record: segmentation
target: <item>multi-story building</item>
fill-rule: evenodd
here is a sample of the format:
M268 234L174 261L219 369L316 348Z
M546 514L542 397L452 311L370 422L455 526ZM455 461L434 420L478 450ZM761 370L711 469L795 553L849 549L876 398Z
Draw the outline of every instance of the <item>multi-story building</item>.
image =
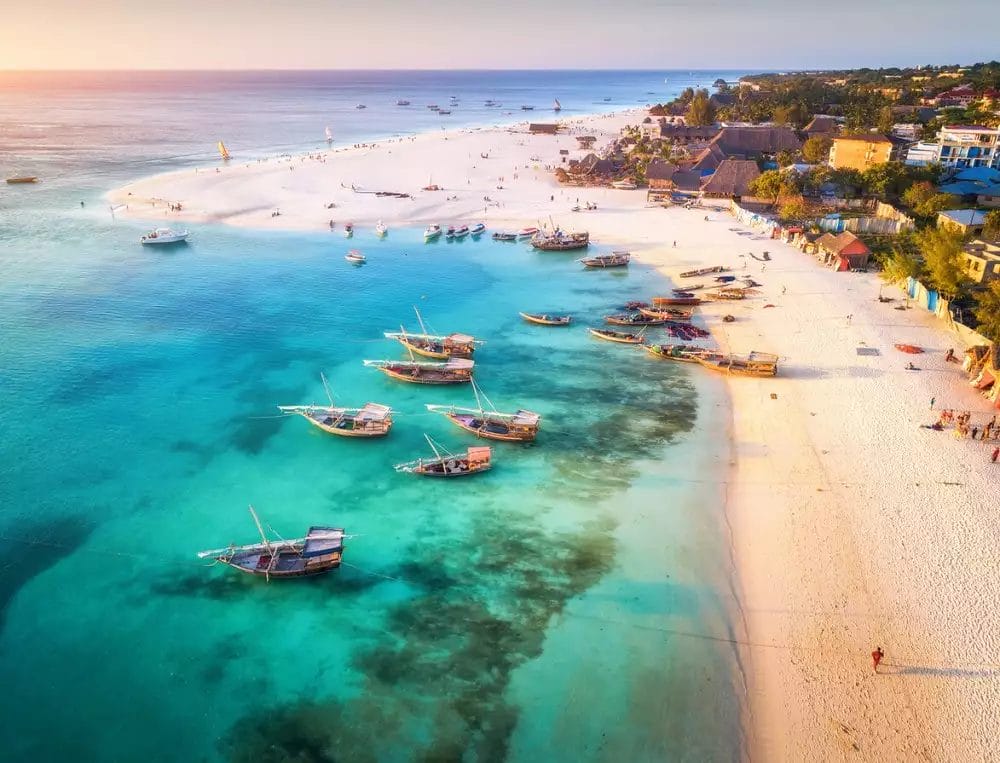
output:
M883 164L890 161L893 148L892 142L884 136L876 134L860 134L862 135L838 136L833 139L829 157L829 165L835 169L849 168L863 171L874 165Z
M981 126L969 126L953 125L944 127L939 131L936 141L916 144L907 154L906 163L912 165L923 165L934 163L950 168L988 167L1000 170L1000 130Z
M1000 244L979 239L967 243L962 253L962 267L967 276L978 283L983 284L1000 279Z

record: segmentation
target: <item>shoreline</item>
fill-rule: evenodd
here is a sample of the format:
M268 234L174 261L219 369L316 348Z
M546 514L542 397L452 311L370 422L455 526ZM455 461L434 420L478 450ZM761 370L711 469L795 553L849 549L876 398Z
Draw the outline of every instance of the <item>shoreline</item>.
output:
M758 297L741 302L703 304L699 318L723 350L775 352L782 360L776 379L727 378L729 470L722 483L724 531L728 533L733 595L731 614L747 696L738 698L744 710L748 758L784 760L837 758L860 753L871 759L988 759L991 750L988 732L1000 708L1000 677L962 667L1000 663L996 646L988 637L1000 597L995 583L996 552L988 538L999 531L989 497L995 475L972 444L921 429L929 399L982 416L988 407L942 357L946 348L963 344L932 316L919 310L894 312L902 292L886 287L897 303L878 303L876 276L835 273L786 244L751 234L725 211L646 208L644 192L559 186L544 165L556 163L560 147L579 158L575 134L598 134L598 147L634 118L617 114L582 119L564 136L532 136L507 129L472 129L400 139L376 149L348 149L319 160L229 166L219 173L188 170L142 179L108 195L114 201L132 189L131 202L155 196L185 203L181 215L146 206L130 209L130 219L225 223L239 227L322 232L329 213L363 226L384 219L392 227L482 220L492 227L519 227L550 216L562 227L590 230L593 242L631 249L636 259L678 284L681 270L722 263L764 282ZM447 190L404 200L345 199L331 212L321 207L347 178L364 171L374 187L410 191L427 183L428 168L441 173ZM907 372L892 347L899 340L929 347L921 373ZM868 653L878 643L886 649L886 675L872 676ZM598 212L570 213L573 198L598 203ZM767 264L746 258L747 250L773 254ZM289 204L278 218L269 217L270 203ZM497 196L501 206L483 208L482 196ZM333 245L351 247L337 226ZM491 160L475 160L487 141ZM858 356L861 346L877 349L876 356ZM735 314L736 323L721 323L722 313Z

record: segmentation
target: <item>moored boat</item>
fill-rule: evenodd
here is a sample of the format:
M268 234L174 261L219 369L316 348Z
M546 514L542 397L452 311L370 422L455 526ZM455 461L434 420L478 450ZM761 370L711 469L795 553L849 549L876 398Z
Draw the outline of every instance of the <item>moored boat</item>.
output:
M481 340L477 340L472 336L461 333L453 333L449 335L436 335L428 332L418 308L414 307L422 333L413 334L405 331L401 326L401 332L385 332L384 337L398 341L409 350L418 354L436 359L461 358L468 358L474 354L476 346L485 342Z
M635 190L639 187L636 183L628 180L620 180L612 182L611 187L617 190Z
M504 232L496 232L492 234L492 239L496 241L500 241L507 242L516 241L518 237L516 233Z
M6 178L6 184L33 184L38 182L39 178L36 176L14 176Z
M448 384L467 383L471 381L474 364L474 360L463 358L449 358L447 362L440 363L413 361L379 360L363 360L364 365L377 368L390 377L405 382L421 384Z
M661 319L670 321L683 320L689 320L692 316L692 310L675 307L663 307L641 307L637 308L640 313L648 318Z
M543 232L536 233L530 241L533 248L544 251L566 251L587 248L589 244L589 233L585 232L577 233L566 233L558 229L549 235Z
M428 410L443 415L459 427L481 438L503 441L529 442L535 440L539 429L540 417L537 413L522 409L512 413L500 413L489 399L481 392L473 380L472 386L476 397L477 408L467 408L450 405L426 405ZM484 408L483 399L490 408Z
M521 110L525 111L529 111L534 110L534 106L528 105L521 105Z
M385 237L388 231L387 226L380 220L375 227L375 232L378 237Z
M683 272L679 274L681 278L690 278L708 274L725 272L729 270L729 268L719 265L721 266L714 266L697 269Z
M558 112L562 110L561 104L560 103L558 99L554 99L553 111Z
M181 231L174 231L169 228L157 228L141 236L139 240L142 245L159 245L179 243L187 240L189 233L187 230Z
M364 264L366 261L366 257L358 250L352 248L345 256L345 260L353 264Z
M472 226L469 233L473 236L477 236L482 234L486 229L485 224L480 222Z
M539 232L539 228L530 226L521 229L516 234L518 238L532 238Z
M476 446L467 448L465 452L460 454L452 454L425 434L427 440L434 454L434 458L422 459L396 465L395 471L431 477L454 477L467 476L489 470L492 465L492 449L488 446Z
M425 241L435 240L441 236L442 232L440 225L436 224L432 224L425 229L424 236Z
M651 301L654 308L674 305L681 306L693 306L701 304L702 300L697 297L680 297L674 296L672 297L653 297Z
M262 539L261 543L230 547L199 552L198 557L203 559L210 558L244 572L267 578L295 578L322 574L339 567L341 563L345 533L342 527L311 526L304 538L269 540L254 509L251 505L249 509Z
M470 232L469 226L463 225L453 229L452 237L456 239L460 239L466 237Z
M692 345L678 344L655 344L653 345L645 345L644 349L650 354L660 359L691 363L698 363L703 358L722 357L720 352Z
M399 106L408 106L412 103L408 100L397 100L396 105Z
M587 268L610 268L627 266L630 261L630 252L614 252L609 255L598 255L593 257L581 258L579 261Z
M344 228L344 234L347 239L353 237L354 228L353 227L353 223L347 223Z
M535 314L520 312L519 314L525 321L541 325L556 326L566 326L570 324L572 320L571 316L567 315L541 314Z
M637 326L654 326L666 324L669 320L665 318L655 318L638 313L625 313L610 315L604 317L605 322L612 325Z
M699 357L698 362L706 368L731 375L755 377L773 377L777 375L778 355L753 351L745 355L720 355L713 357Z
M365 109L367 108L365 104L359 104L361 103L357 104L355 108L360 110L361 109Z
M608 341L626 344L642 344L644 340L641 333L620 332L608 329L589 328L588 331L597 338Z
M327 406L314 405L279 405L278 409L283 413L291 415L299 415L321 430L331 434L349 437L378 437L387 435L392 425L392 410L387 406L370 402L361 408L336 407L326 379L321 373L321 380L329 402Z

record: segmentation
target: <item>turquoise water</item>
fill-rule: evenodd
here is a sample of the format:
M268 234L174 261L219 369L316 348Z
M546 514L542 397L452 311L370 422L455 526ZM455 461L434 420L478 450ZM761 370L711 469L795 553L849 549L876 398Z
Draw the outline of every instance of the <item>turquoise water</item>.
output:
M717 492L705 479L727 461L721 389L683 366L652 361L633 348L592 340L583 328L622 303L669 287L651 270L587 273L569 256L483 240L423 245L418 231L393 230L384 242L360 233L350 244L370 256L363 268L344 263L344 238L195 227L191 245L165 250L138 247L139 227L114 222L96 203L76 204L131 172L95 161L87 178L0 192L0 391L4 399L0 465L0 667L6 760L686 760L731 759L739 756L738 675L730 647L700 635L727 636L728 566ZM472 404L470 388L402 385L361 364L364 358L399 358L400 346L381 338L381 331L416 326L413 304L436 331L467 331L488 340L477 355L476 378L500 409L531 408L544 416L535 445L495 444L495 469L472 479L438 482L395 473L391 465L427 454L424 432L455 450L476 441L423 407L425 403ZM266 524L287 538L315 523L343 526L351 533L342 570L321 579L270 584L196 559L196 551L256 538L246 505L253 502ZM276 404L322 401L321 371L344 406L383 401L399 411L390 437L370 443L326 436L299 418L276 418ZM518 310L567 311L578 319L569 330L530 326L518 319Z

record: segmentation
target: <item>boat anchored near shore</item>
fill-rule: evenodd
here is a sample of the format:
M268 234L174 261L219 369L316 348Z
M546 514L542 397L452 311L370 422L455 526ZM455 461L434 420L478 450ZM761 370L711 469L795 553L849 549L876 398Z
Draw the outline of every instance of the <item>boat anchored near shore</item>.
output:
M481 438L512 442L529 442L535 440L539 429L540 417L537 413L521 409L513 413L501 413L473 381L472 386L476 398L477 408L470 408L451 405L425 405L429 411L442 414L457 426ZM488 408L484 408L484 399Z
M485 446L468 447L464 454L453 454L425 434L426 439L434 454L434 458L421 459L396 465L394 469L398 472L410 473L422 476L451 478L471 475L489 470L492 465L492 448Z
M410 383L423 384L450 384L467 383L471 382L474 365L474 360L463 358L451 358L445 363L439 363L416 361L376 360L363 360L365 366L377 368L391 378Z
M180 231L175 231L169 228L156 228L139 237L139 242L144 245L161 245L185 242L189 236L188 230Z

